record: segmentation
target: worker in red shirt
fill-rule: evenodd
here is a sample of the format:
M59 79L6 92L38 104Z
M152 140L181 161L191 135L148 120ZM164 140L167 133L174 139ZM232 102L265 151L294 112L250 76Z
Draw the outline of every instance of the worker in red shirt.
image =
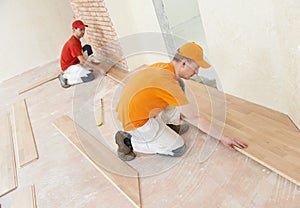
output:
M135 158L135 152L139 152L149 154L158 154L178 157L184 153L185 147L184 141L181 135L188 131L188 124L182 124L181 118L181 114L177 107L185 105L189 103L179 82L180 78L189 79L198 72L199 67L208 68L211 66L203 59L203 48L193 42L185 44L178 49L172 61L168 63L157 63L149 66L145 69L132 76L125 84L122 90L116 110L118 114L118 119L121 123L124 131L118 131L115 136L115 141L118 146L118 155L120 159L127 161L131 160ZM221 134L220 141L226 146L233 149L233 145L242 149L248 146L236 139ZM203 118L201 121L201 128L204 132L209 133L209 123Z
M67 88L75 84L79 84L79 83L92 81L94 78L93 71L83 66L87 64L87 60L83 55L83 51L87 51L88 56L93 55L92 49L90 45L86 45L82 47L80 39L84 36L85 32L85 27L89 27L80 20L75 20L72 24L73 35L69 39L64 45L61 53L60 62L62 73L57 77L60 81L62 87Z

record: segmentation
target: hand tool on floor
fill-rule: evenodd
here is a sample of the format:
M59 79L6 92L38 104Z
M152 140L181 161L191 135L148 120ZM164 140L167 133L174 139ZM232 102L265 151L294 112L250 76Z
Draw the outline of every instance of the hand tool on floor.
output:
M96 122L97 126L101 126L103 123L103 100L101 97L100 102L100 118L97 122L97 124Z

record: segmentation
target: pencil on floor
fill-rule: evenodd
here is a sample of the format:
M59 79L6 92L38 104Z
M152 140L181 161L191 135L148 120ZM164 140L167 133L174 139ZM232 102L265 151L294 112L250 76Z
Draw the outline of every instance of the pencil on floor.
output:
M100 118L97 122L97 124L96 122L97 126L101 126L103 123L103 100L101 97L100 102Z

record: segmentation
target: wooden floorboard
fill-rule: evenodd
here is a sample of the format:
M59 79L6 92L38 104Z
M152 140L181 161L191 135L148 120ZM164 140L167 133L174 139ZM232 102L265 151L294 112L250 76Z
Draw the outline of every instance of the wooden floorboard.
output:
M17 141L17 145L19 161L19 165L22 167L28 164L37 159L38 159L38 154L35 140L31 125L31 124L25 100L20 100L13 105L14 117L16 132Z
M228 95L226 95L226 120L224 120L225 129L223 133L228 136L236 138L248 144L248 148L242 150L237 148L237 150L265 166L294 183L300 186L300 133L290 120L289 123L287 116L283 114L256 104ZM213 96L207 92L215 91L199 83L198 83L189 80L185 82L189 90L196 94L196 100L199 111L209 117L215 117L211 107L212 103L218 102L218 92L214 92ZM198 126L197 120L195 119L186 119L194 125ZM285 134L284 132L288 132L290 134Z
M15 159L15 155L12 137L11 128L11 123L9 118L9 114L5 114L5 115L0 117L0 155L1 153L0 160L0 197L8 193L13 190L17 187L17 177Z
M66 138L72 144L99 170L115 187L119 190L137 207L141 207L140 190L139 179L138 172L122 161L113 153L109 150L100 142L90 135L83 129L74 122L70 117L66 116L62 116L53 122L54 125Z

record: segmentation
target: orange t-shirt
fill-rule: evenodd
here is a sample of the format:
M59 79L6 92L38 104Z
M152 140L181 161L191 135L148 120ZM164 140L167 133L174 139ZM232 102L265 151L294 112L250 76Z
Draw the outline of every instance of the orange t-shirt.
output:
M188 104L188 101L176 78L173 63L158 63L150 66L136 74L127 81L121 93L120 99L116 109L118 113L118 118L122 123L124 130L132 130L145 124L149 118L156 116L168 106L172 106L173 107Z

